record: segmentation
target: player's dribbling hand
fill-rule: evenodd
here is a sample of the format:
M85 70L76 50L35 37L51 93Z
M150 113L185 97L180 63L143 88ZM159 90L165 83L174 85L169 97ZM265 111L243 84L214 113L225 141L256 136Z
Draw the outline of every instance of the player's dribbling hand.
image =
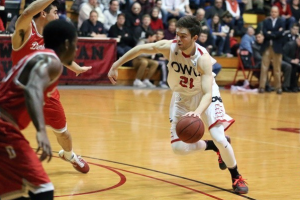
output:
M116 84L116 83L118 76L118 70L116 66L115 67L115 63L114 63L109 71L108 76L108 77L110 80L112 84Z
M42 161L49 157L47 162L49 162L51 160L52 156L52 152L49 140L48 139L47 135L45 131L38 131L36 137L37 137L38 149L36 151L37 154L41 149L42 153L40 157L40 161Z
M200 114L192 111L191 111L187 113L182 116L190 116L199 117L201 120L201 118Z
M83 66L79 68L76 72L76 76L80 75L80 74L85 72L91 69L93 67L91 66Z

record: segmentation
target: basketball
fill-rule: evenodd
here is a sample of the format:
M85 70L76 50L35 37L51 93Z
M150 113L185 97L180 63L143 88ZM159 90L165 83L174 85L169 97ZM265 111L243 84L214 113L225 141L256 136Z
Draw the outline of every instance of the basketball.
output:
M190 116L183 116L178 122L176 126L176 132L180 140L181 140L186 143L194 143L198 141L203 137L205 130L204 124L202 120L198 117Z

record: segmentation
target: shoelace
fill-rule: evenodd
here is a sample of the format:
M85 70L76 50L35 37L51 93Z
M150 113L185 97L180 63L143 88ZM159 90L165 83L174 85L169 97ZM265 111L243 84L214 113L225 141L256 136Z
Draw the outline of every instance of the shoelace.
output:
M237 179L233 179L235 180L233 184L233 185L237 185L240 186L238 185L244 186L246 186L244 185L248 183L245 181L247 179L243 179L242 176L238 176L240 177Z
M220 152L217 152L218 157L218 161L219 163L223 163L222 156L221 158Z

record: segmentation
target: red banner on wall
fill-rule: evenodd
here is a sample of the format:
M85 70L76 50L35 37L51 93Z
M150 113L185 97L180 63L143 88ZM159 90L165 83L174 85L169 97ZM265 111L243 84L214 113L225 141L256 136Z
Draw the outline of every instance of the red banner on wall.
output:
M111 66L116 59L116 41L113 39L102 40L90 38L79 38L78 41L76 57L75 62L81 66L92 66L92 69L78 76L73 72L65 67L60 79L60 84L88 84L109 83L109 79L107 78L107 74ZM8 36L0 36L0 78L2 79L8 72L12 68L11 55L12 48L11 45L11 38Z

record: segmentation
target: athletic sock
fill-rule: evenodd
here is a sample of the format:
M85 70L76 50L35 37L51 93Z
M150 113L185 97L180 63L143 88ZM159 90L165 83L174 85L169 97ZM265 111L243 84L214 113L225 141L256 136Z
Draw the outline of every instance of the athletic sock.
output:
M232 179L236 178L238 178L236 177L240 175L237 169L237 165L233 168L228 168L229 172L230 171Z
M71 150L72 151L64 151L64 156L67 160L71 160L73 158L74 154L75 153Z
M220 151L218 149L212 140L205 140L205 141L207 145L206 149L204 150L212 150L216 152Z

